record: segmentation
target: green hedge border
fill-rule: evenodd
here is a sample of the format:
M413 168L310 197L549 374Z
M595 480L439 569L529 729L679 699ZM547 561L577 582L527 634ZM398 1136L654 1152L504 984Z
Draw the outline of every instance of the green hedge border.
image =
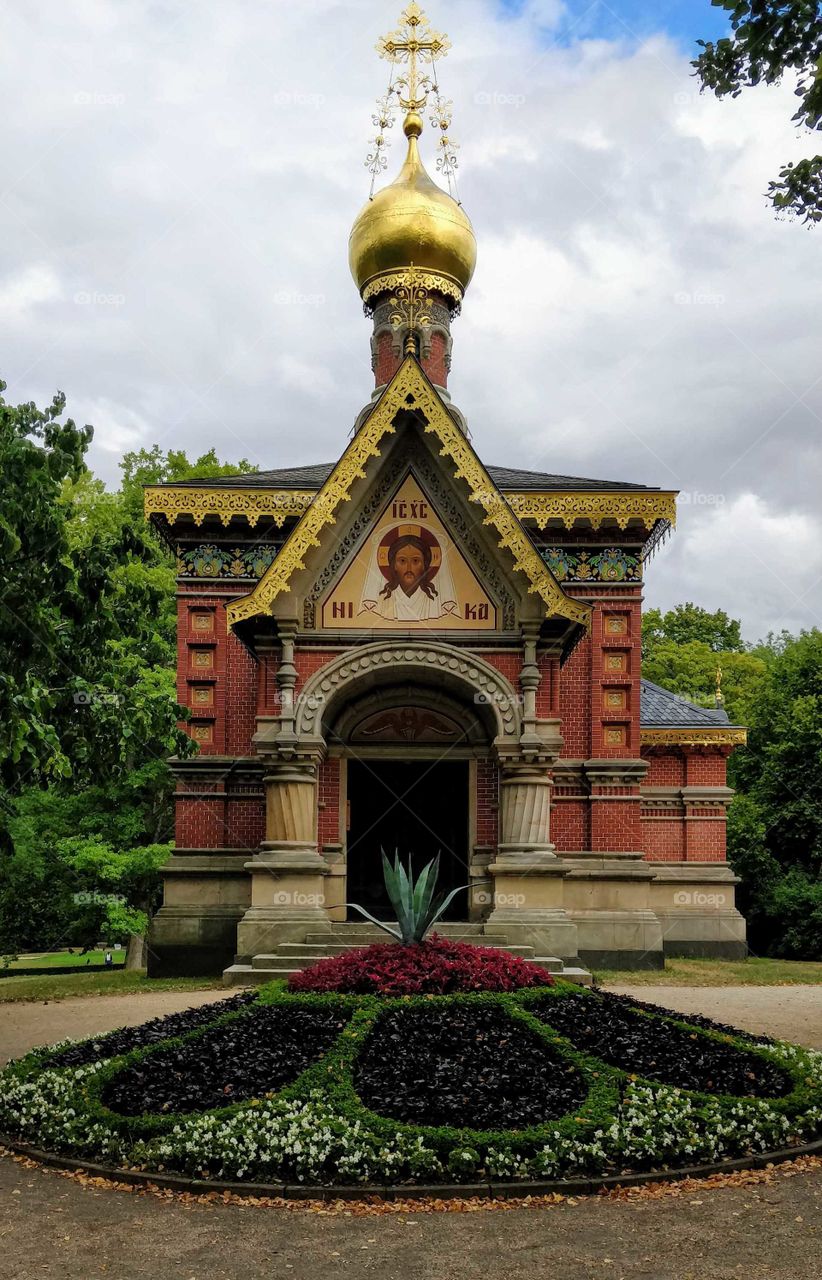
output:
M452 1152L471 1150L482 1163L488 1151L524 1158L533 1157L541 1146L569 1137L584 1142L599 1129L608 1129L618 1114L625 1083L634 1081L651 1089L667 1086L608 1064L575 1048L573 1043L535 1015L534 1005L543 1009L553 999L573 994L597 1001L601 996L558 981L554 986L508 993L477 993L389 998L286 992L279 982L260 989L257 1000L241 1009L224 1013L189 1032L111 1058L91 1075L77 1081L72 1105L92 1123L101 1123L121 1137L136 1142L161 1137L176 1127L204 1115L226 1120L260 1103L252 1098L206 1112L165 1113L161 1115L124 1116L107 1108L100 1099L104 1088L117 1073L160 1052L187 1046L215 1028L252 1015L261 1006L305 1006L347 1011L350 1019L330 1049L291 1083L268 1097L281 1101L306 1101L316 1091L348 1121L358 1122L373 1136L384 1141L401 1135L423 1141L447 1167ZM469 1006L496 1005L581 1073L589 1088L585 1100L574 1113L519 1130L417 1125L394 1120L368 1109L355 1091L354 1070L357 1055L378 1018L390 1008L424 1009L446 1002ZM819 1103L818 1087L807 1078L808 1065L799 1046L797 1062L786 1064L775 1047L693 1025L686 1018L634 1008L635 1013L768 1061L793 1080L793 1090L784 1096L755 1099L791 1120ZM45 1070L73 1071L75 1067L52 1067L51 1061L65 1045L36 1049L4 1070L21 1080L30 1080ZM681 1089L704 1122L707 1107L729 1109L750 1100L740 1095L725 1095ZM525 1186L524 1181L513 1179L509 1186Z

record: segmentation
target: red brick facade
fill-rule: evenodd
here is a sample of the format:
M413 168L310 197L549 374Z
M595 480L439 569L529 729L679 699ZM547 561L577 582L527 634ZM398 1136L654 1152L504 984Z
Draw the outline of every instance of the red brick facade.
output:
M640 721L640 600L638 588L596 601L591 629L562 666L555 656L540 655L536 711L538 718L558 720L564 747L554 775L551 839L558 853L641 851L652 862L722 862L725 857L725 805L709 794L724 795L728 748L642 748ZM177 848L253 852L266 836L262 777L237 776L236 761L253 761L257 716L276 716L280 706L276 652L264 652L256 659L226 626L225 604L241 592L228 590L202 591L182 583L178 603L178 699L192 714L185 727L198 744L198 768L178 781L176 836ZM498 770L491 758L477 760L474 827L477 845L494 848L499 838ZM320 848L340 845L341 773L338 759L326 759L320 766L318 781L318 844ZM343 651L339 648L302 647L297 643L295 698L314 674ZM523 657L520 649L476 650L518 691ZM200 765L211 757L215 765L206 778L200 776Z

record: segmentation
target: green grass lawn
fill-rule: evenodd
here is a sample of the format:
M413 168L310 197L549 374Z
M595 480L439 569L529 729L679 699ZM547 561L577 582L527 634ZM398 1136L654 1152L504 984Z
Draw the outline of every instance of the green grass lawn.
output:
M105 950L93 950L81 955L79 951L66 951L24 954L12 961L8 967L13 971L17 969L44 968L76 966L81 969L88 965L102 965L105 961ZM126 952L123 950L110 952L115 966L124 964Z
M116 995L138 992L217 989L222 987L221 977L192 978L148 979L142 970L86 973L80 971L76 974L11 977L0 979L0 1002L58 1000L68 997Z
M784 985L822 983L822 962L804 962L751 957L743 961L722 961L707 959L667 959L664 970L597 970L594 975L599 983L638 986L702 986L706 987Z

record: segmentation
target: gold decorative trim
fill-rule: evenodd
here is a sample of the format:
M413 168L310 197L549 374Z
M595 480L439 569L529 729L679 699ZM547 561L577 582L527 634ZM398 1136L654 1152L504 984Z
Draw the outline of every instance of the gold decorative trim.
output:
M300 490L242 487L148 486L145 491L144 508L146 516L163 515L171 525L181 516L191 515L198 527L208 515L218 516L226 527L235 516L245 517L254 528L262 515L271 517L279 528L287 518L301 517L316 497L317 490ZM623 531L631 519L641 519L650 529L660 520L676 525L675 493L636 494L632 492L525 492L501 490L506 503L518 519L533 519L542 530L552 518L561 518L566 528L571 528L577 519L588 519L596 529L608 518L614 518Z
M352 440L314 500L286 540L276 559L250 594L226 606L230 627L248 618L269 612L279 593L288 591L291 575L304 567L309 548L319 546L319 535L326 525L334 522L338 503L350 500L350 489L357 478L365 479L365 463L380 453L378 446L384 435L394 432L393 422L399 410L416 410L426 418L426 431L436 434L441 446L441 455L450 457L455 464L455 476L468 482L471 499L483 506L487 514L483 523L493 525L500 536L498 544L512 552L515 570L524 573L530 581L529 591L539 594L551 613L588 627L591 613L589 606L567 597L535 549L531 541L414 358L408 356L371 413Z
M689 746L743 745L747 744L747 728L725 727L707 728L655 729L641 729L640 736L641 745L649 746L678 745Z
M649 529L661 520L676 526L676 491L646 493L622 490L618 491L578 491L538 492L506 491L506 500L519 519L530 519L535 521L540 529L544 529L551 519L561 519L567 530L579 519L588 519L597 530L605 519L615 519L620 530L624 530L631 519L640 519Z
M457 306L461 304L463 297L463 291L456 279L443 273L422 270L413 266L403 270L381 273L371 278L362 288L361 295L364 304L368 305L371 299L384 292L396 292L401 288L408 288L412 283L430 290L434 290L448 298Z
M198 527L207 515L217 515L226 527L234 516L244 516L254 528L262 515L271 517L279 528L287 518L302 516L315 499L316 491L226 487L214 488L187 486L150 486L145 489L144 508L146 517L156 514L163 515L172 524L181 516L190 514Z

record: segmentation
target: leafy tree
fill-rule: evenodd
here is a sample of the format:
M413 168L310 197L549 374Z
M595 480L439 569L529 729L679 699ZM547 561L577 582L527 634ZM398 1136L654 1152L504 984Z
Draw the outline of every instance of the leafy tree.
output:
M658 609L650 609L643 615L642 638L644 658L651 653L654 645L662 641L669 641L680 645L698 641L716 652L742 652L746 649L741 637L741 622L731 618L722 610L710 612L690 602L676 606L664 614Z
M165 760L196 750L178 723L186 714L176 701L176 622L174 557L142 517L142 483L247 472L249 463L222 464L212 450L191 463L182 452L140 451L124 458L122 490L111 492L84 467L83 454L92 432L57 423L64 404L60 396L45 414L28 405L14 411L0 402L0 443L4 482L0 498L0 545L8 570L0 589L0 641L11 658L0 672L0 777L6 782L5 807L0 816L0 951L92 941L144 922L156 904L159 867L168 855L172 826L171 779Z
M698 41L703 51L693 63L704 88L712 90L720 99L729 94L736 98L746 87L780 82L787 71L797 76L796 94L800 104L792 120L813 131L822 128L822 14L818 0L712 0L713 5L728 12L733 35L714 42ZM822 219L822 156L814 155L794 164L788 163L781 169L778 180L769 183L769 197L775 209L814 224Z
M59 728L58 704L71 683L73 667L69 637L85 606L96 607L93 583L86 584L92 596L83 600L76 566L69 552L67 529L70 511L59 499L64 482L77 479L84 469L83 457L93 434L90 427L78 428L71 419L62 420L66 397L57 393L48 409L40 410L32 403L12 407L3 398L6 384L0 380L0 538L0 646L4 655L0 670L0 784L7 793L38 776L65 777L72 771Z
M126 453L121 463L122 478L122 493L131 510L136 510L142 520L143 512L143 486L152 484L173 483L193 479L209 479L254 472L256 467L246 459L241 459L237 464L220 462L213 448L191 462L183 451L170 450L165 453L156 445L151 448Z
M762 951L805 958L822 957L822 633L817 628L794 637L785 634L770 638L758 651L766 656L766 673L749 713L749 747L734 758L733 781L742 793L732 804L729 816L729 858L743 880L743 906L750 919L752 944Z
M715 706L717 674L721 669L724 705L732 722L746 725L750 707L766 670L765 656L747 652L742 640L739 620L729 618L723 610L710 612L688 601L663 614L659 609L648 610L642 618L642 671L644 677L701 706Z
M767 668L763 658L750 653L716 652L698 640L679 645L672 641L664 640L653 648L651 657L643 659L642 676L700 706L711 707L716 706L716 686L718 669L722 674L721 685L723 704L732 723L747 725Z

